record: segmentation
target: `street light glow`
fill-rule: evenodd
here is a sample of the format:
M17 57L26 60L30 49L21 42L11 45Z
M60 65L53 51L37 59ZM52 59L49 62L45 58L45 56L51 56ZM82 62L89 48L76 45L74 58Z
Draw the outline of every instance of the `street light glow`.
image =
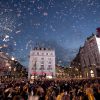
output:
M11 69L11 66L9 66L9 69Z
M13 58L12 56L11 60L15 60L14 56Z

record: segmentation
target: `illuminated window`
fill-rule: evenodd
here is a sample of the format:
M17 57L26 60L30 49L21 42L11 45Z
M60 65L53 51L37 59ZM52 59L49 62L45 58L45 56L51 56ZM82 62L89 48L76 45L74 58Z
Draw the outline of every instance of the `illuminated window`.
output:
M87 78L88 77L88 73L86 73Z
M92 78L93 76L94 78L94 73L92 69L90 72Z
M92 69L90 72L91 74L94 73Z

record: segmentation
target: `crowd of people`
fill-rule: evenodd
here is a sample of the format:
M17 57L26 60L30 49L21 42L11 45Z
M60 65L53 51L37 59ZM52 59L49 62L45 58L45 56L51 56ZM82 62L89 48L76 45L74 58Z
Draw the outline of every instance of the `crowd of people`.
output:
M25 80L1 80L0 83L0 100L100 100L100 80L98 79L90 79L74 80L48 80L44 79L46 80L36 80L29 82L31 81Z

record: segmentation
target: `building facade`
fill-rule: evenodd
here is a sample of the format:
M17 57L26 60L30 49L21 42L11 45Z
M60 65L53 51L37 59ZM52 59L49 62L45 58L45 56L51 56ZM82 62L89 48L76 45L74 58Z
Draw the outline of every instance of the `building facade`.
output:
M96 34L92 34L91 36L87 38L83 46L81 47L80 47L79 51L76 56L72 61L70 66L78 72L78 76L80 77L81 75L84 79L85 78L100 77L100 28L97 28L96 30Z
M67 77L68 73L66 73L66 68L62 66L56 65L56 78L63 78L61 77L66 78Z
M97 69L100 69L100 36L94 35L93 35L88 38L87 39L84 44L84 46L80 48L79 52L80 54L80 60L82 68L83 73L83 77L89 77L87 78L92 77L97 77L98 75Z
M46 78L50 78L55 77L55 50L53 50L46 48L34 48L34 49L30 51L30 57L28 71L28 78L32 77L36 78L45 77Z
M0 76L4 75L4 71L9 69L10 64L9 61L10 58L3 52L0 52Z
M4 79L11 78L9 79L13 78L11 79L22 77L27 77L27 72L26 68L22 65L16 60L15 61L14 57L10 57L10 56L3 52L0 52L0 79Z

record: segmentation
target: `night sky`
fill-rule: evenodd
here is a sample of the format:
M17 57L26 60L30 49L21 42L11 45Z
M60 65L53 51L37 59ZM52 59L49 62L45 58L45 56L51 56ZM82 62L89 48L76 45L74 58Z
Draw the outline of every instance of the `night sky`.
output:
M0 49L5 52L12 56L13 56L23 64L23 65L28 66L28 57L30 49L34 47L36 43L37 44L44 46L48 46L55 49L56 51L56 58L60 61L58 62L63 63L63 59L67 64L74 57L78 50L80 46L82 46L86 38L92 34L93 33L95 33L97 27L100 27L100 0L0 0Z

